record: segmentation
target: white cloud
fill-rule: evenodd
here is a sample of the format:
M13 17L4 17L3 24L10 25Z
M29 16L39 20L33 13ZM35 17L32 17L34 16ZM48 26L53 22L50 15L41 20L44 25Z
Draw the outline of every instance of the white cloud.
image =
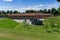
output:
M46 9L56 8L56 10L59 6L60 5L55 3L53 4L41 4L33 6L22 7L18 9L23 12L23 11L28 10L35 10Z
M5 1L9 1L7 2L12 1L14 0L12 0L2 0Z
M47 4L46 7L47 5L46 9L57 8L59 7L59 4L55 3L53 4Z
M13 10L12 7L6 6L0 6L0 10L4 10L5 11L9 10Z
M53 4L41 4L33 6L27 5L29 6L17 8L14 6L15 7L10 6L12 7L8 6L0 6L0 10L6 10L4 11L10 10L14 10L12 11L17 10L19 10L17 11L23 12L27 10L35 10L46 9L57 8L59 7L59 4L55 4L57 3Z
M35 7L43 7L45 5L42 4L38 4L40 5L36 5Z

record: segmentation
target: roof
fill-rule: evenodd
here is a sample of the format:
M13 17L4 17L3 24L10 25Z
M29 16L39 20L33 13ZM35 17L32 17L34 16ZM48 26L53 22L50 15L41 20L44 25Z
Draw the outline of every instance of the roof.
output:
M13 17L20 16L48 16L52 14L45 14L37 13L39 14L35 13L26 13L24 14L8 14L8 16L15 16Z

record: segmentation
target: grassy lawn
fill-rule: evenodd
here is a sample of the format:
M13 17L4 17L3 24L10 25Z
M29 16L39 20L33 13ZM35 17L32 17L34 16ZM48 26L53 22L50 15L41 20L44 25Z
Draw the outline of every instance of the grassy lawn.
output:
M1 18L0 21L0 27L5 28L13 28L18 25L18 23L10 19L6 18Z
M0 40L60 40L60 32L56 32L52 31L51 33L46 32L45 25L40 26L32 25L27 25L23 23L18 23L10 19L9 19L3 18L5 19L1 19L0 22ZM59 22L60 18L49 18L45 20L44 23L45 24L47 24L51 22L52 20L55 24L59 24L60 22L60 20ZM50 25L49 24L49 26L50 26ZM7 29L6 30L6 28L7 28Z
M58 29L60 32L60 16L59 17L55 17L47 18L45 21L45 25L46 23L49 29L50 29L54 28L52 29ZM55 25L52 25L53 24ZM52 26L52 27L51 28L51 26Z
M6 38L4 37L0 37L0 40L15 40L13 39Z

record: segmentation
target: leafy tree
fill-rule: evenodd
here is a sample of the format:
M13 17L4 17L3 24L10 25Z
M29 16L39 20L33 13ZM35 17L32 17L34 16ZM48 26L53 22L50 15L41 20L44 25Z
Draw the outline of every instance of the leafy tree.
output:
M60 0L56 0L59 2L60 2Z
M19 12L15 10L14 13L14 14L18 14Z
M6 12L2 10L1 12L4 14L6 14Z
M14 11L10 10L10 14L13 14L13 12Z
M9 9L8 11L7 9L7 13L10 13Z
M43 13L43 10L39 10L39 13Z
M60 6L58 9L59 15L60 13ZM59 2L60 2L60 0L56 0Z
M1 12L1 16L7 16L7 15L6 11L2 10Z
M51 11L52 10L48 9L48 13L51 13Z
M37 13L37 11L33 10L26 10L25 14L26 13Z
M56 12L58 11L54 8L52 8L51 11L52 15L56 16L54 15L58 14Z
M13 11L11 10L7 10L8 15L9 14L13 14Z
M42 10L45 12L42 13L47 13L47 9Z
M57 10L59 13L60 15L60 6Z

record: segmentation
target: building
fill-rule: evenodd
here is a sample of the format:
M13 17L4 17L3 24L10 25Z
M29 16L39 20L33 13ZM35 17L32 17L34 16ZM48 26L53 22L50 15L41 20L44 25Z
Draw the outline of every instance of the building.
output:
M52 14L48 14L36 13L25 13L23 14L8 14L8 18L17 19L25 19L23 18L29 19L31 17L35 18L44 19L52 16L50 15Z

